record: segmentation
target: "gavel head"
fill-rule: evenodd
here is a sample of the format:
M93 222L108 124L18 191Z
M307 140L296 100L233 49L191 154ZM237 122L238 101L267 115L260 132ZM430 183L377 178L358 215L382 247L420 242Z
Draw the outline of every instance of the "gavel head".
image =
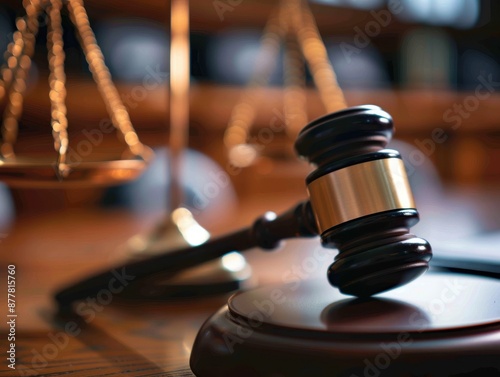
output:
M402 159L397 151L384 148L392 137L393 125L391 116L376 106L367 105L351 108L324 116L308 124L300 133L295 145L297 153L317 167L306 179L310 200L323 245L327 247L337 248L339 252L328 271L328 281L342 292L360 297L368 296L403 285L419 276L428 269L428 263L432 256L431 248L428 242L411 234L409 230L419 219Z

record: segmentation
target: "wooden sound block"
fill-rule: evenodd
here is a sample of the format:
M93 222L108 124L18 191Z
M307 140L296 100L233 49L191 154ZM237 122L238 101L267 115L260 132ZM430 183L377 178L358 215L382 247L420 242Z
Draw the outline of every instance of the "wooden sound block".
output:
M190 363L193 372L199 377L226 376L248 377L253 376L345 376L349 377L406 376L500 376L500 280L478 276L430 272L406 286L363 300L343 295L329 285L325 279L310 281L298 281L284 285L264 287L236 294L229 299L228 304L211 317L202 327L194 343Z

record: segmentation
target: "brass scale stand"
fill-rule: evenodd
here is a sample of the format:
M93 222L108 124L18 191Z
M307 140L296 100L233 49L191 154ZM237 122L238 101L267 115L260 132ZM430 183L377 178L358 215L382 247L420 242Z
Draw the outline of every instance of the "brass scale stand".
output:
M153 150L141 143L115 85L89 22L83 0L23 0L26 16L16 21L17 29L5 55L6 64L1 68L0 91L0 104L7 97L7 102L3 116L0 150L0 180L13 187L42 188L82 187L112 185L128 182L140 176L154 157ZM118 252L128 258L139 259L174 249L181 246L194 245L209 238L209 233L198 224L188 209L182 207L182 188L179 180L182 154L187 144L189 93L189 59L189 9L187 0L172 0L172 47L179 45L177 55L182 55L185 61L172 67L172 75L181 79L171 85L171 136L170 141L171 191L169 195L169 204L173 210L150 233L133 236ZM69 144L66 99L66 77L64 69L65 58L61 12L66 5L88 63L89 67L113 124L126 147L121 159L109 161L90 161L71 163L67 158ZM49 74L52 131L57 159L18 157L14 152L26 89L26 83L35 47L35 42L39 27L38 19L45 12L49 18L47 41L50 76ZM234 253L226 257L180 273L166 280L159 276L137 284L136 296L165 296L234 290L250 277L249 267L241 255ZM182 76L173 71L176 67L182 70ZM225 267L228 262L233 266L229 269Z
M71 19L76 29L93 76L114 126L128 148L122 160L99 162L85 162L73 164L67 162L67 154L69 145L67 111L65 102L66 96L66 79L64 69L65 56L62 36L61 11L63 4L62 0L24 0L23 5L27 16L16 21L17 30L6 52L6 63L1 72L0 91L0 102L7 96L7 104L3 115L0 169L0 180L12 186L39 187L81 186L88 185L115 184L135 179L146 167L153 155L152 151L141 143L133 127L127 111L114 84L90 25L82 0L69 0L67 4ZM55 162L38 158L34 159L16 157L14 147L18 134L19 120L22 113L27 79L35 46L35 40L38 30L38 17L46 11L50 19L48 35L50 100L51 104L51 124L57 158Z
M23 0L26 16L16 21L17 30L6 51L6 63L1 69L0 92L0 102L7 98L7 103L3 116L0 152L0 180L12 186L49 187L114 184L135 179L147 166L153 155L152 150L141 143L112 79L94 35L82 0L67 0L68 10L79 37L92 74L113 124L127 147L124 160L75 163L66 162L69 144L66 100L66 78L64 70L65 53L63 44L61 18L62 0ZM273 68L273 64L265 64L263 60L276 61L281 38L286 42L285 80L286 88L284 103L287 125L292 137L308 122L305 110L303 55L311 69L313 78L327 112L337 111L346 107L344 96L338 84L312 14L306 3L300 0L282 0L277 9L270 17L264 31L255 71L248 88L266 85ZM26 81L31 64L38 27L38 17L46 11L50 19L48 35L50 99L51 103L51 123L55 150L58 155L56 161L24 158L17 157L14 152L26 88ZM233 110L224 139L228 154L234 164L241 165L235 157L249 147L246 142L259 105L248 89ZM178 144L180 135L173 144Z
M329 61L325 45L322 40L312 13L306 1L300 0L281 0L275 12L272 13L266 24L261 41L261 47L256 60L254 73L246 89L243 93L238 104L233 109L224 138L224 142L227 149L230 162L235 166L244 167L251 165L258 155L261 146L248 144L249 134L260 104L251 89L266 85L278 59L280 42L284 40L285 50L285 60L284 64L285 82L284 107L285 120L288 135L293 141L308 120L306 109L306 99L304 91L305 82L304 57L309 67L315 84L319 92L320 98L327 113L341 110L347 107L343 93L338 84L334 70Z
M5 55L6 64L2 67L0 85L0 103L7 99L2 126L2 139L0 147L0 180L13 187L46 188L76 187L120 184L137 178L146 169L154 154L150 148L141 143L115 85L89 22L83 0L23 0L26 17L16 21L17 29ZM347 107L312 14L306 2L301 0L282 0L268 20L261 40L261 45L252 79L232 112L224 138L229 160L236 166L244 167L254 163L261 146L246 143L259 105L250 89L267 84L277 58L280 42L284 40L286 48L284 109L289 136L294 139L301 128L307 123L306 100L303 89L305 85L304 56L307 61L326 110L332 112ZM182 188L179 180L183 151L186 147L189 105L189 71L185 67L189 60L189 0L172 0L171 5L172 34L171 59L171 81L170 158L172 189L169 195L171 214L158 223L152 231L132 237L119 251L129 258L143 258L193 243L189 238L189 234L197 233L197 239L206 240L210 235L195 220L189 210L183 208ZM90 161L71 163L67 158L69 144L66 99L66 77L64 69L65 59L61 13L63 5L67 5L71 20L74 25L92 74L113 124L126 147L122 159L110 161ZM45 12L49 18L47 39L52 131L57 159L17 157L14 150L23 108L27 77L29 72L39 26L37 18ZM206 286L226 290L236 289L250 277L249 268L241 254L233 253L224 260L217 260L183 272L165 281L157 278L146 281L140 291L142 296L172 295L174 286L180 291L187 286L199 288L190 290L203 292Z

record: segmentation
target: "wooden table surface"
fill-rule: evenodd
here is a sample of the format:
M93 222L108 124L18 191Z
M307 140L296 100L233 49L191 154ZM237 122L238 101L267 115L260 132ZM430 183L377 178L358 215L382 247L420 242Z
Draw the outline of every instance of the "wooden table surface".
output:
M126 259L122 244L133 235L151 228L159 216L139 216L120 210L106 210L91 208L80 208L19 217L11 229L0 236L0 347L2 358L0 365L0 376L193 376L188 363L192 345L199 328L207 318L225 304L229 294L200 299L165 302L126 301L115 296L108 305L98 305L79 320L57 317L53 294L66 285ZM264 253L259 250L249 251L246 255L259 285L283 281L284 274L295 270L320 244L314 239L305 241L289 241L286 247L275 253ZM265 200L260 196L237 212L229 225L223 225L218 229L208 229L216 234L247 224L265 209L284 210L298 199L284 195L279 199ZM16 275L16 323L15 334L16 370L9 369L6 357L10 345L8 339L7 271L9 265L15 265ZM500 224L497 211L489 218L484 208L497 208L500 202L496 194L494 201L481 194L476 202L483 205L485 223ZM324 275L329 264L319 263L317 269L308 274L316 276Z
M152 218L144 219L123 211L106 211L95 209L73 209L17 219L13 227L0 238L0 317L0 348L2 352L0 376L54 376L58 375L83 376L193 376L188 364L191 347L199 328L208 317L225 304L229 294L193 300L179 300L171 302L133 302L114 297L110 305L97 305L76 322L74 318L64 319L57 317L53 294L65 285L125 259L122 246L129 237L151 227L154 222ZM10 345L8 340L7 271L9 265L15 265L16 291L16 325L15 332L16 370L9 369L5 356ZM284 255L266 254L257 250L249 252L253 265L261 263L261 255L266 255L264 262L280 266L276 261ZM253 212L238 217L233 225L246 224ZM262 275L260 282L272 280L274 270Z
M2 300L6 301L6 273L8 264L16 265L16 371L9 369L3 357L0 369L0 375L37 375L49 376L63 374L78 376L102 376L117 375L148 376L159 375L192 376L187 363L191 345L198 329L207 316L224 303L224 298L168 303L141 303L113 301L110 305L96 306L95 317L85 317L85 321L77 324L80 332L76 337L64 330L69 321L57 319L52 294L64 285L114 262L122 258L116 251L121 243L141 228L137 219L124 213L76 210L24 219L20 220L0 245L2 252L0 257ZM6 352L7 334L6 321L2 320L1 331L2 352ZM7 314L6 302L0 305L4 319Z

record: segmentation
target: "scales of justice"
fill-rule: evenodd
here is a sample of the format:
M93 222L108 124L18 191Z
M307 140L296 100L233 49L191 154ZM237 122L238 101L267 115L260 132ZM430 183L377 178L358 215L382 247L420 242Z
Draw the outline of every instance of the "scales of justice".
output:
M190 367L197 376L396 376L493 375L500 370L500 284L499 275L429 270L432 254L430 244L409 231L420 220L399 152L385 147L394 133L391 115L374 105L347 107L307 3L299 0L283 0L269 19L262 40L262 50L276 54L280 40L285 42L285 110L289 135L295 139L295 152L314 166L306 180L307 198L282 215L265 214L246 229L190 246L188 229L201 229L187 209L182 207L182 189L178 178L187 136L189 73L189 14L186 0L173 0L172 6L170 157L173 188L170 193L174 211L149 234L137 236L143 241L129 243L130 260L118 268L124 268L138 280L123 292L123 298L146 299L185 293L214 293L240 288L248 275L225 272L221 259L229 253L256 247L271 251L284 239L315 236L319 245L340 251L320 279L241 290L229 298L228 303L203 324L192 348ZM153 151L141 143L117 91L96 40L82 0L24 0L26 17L18 20L13 42L8 46L6 64L1 70L0 99L6 101L2 125L0 180L12 186L43 187L110 185L137 179L154 157ZM73 164L66 160L69 145L61 13L66 5L96 84L126 151L114 161L95 161ZM17 156L14 149L23 106L24 94L38 27L38 17L45 12L49 17L48 37L51 124L56 158L33 159ZM244 90L240 104L234 108L224 139L230 159L241 166L251 164L259 149L247 142L258 103ZM94 294L109 281L112 271L102 271L54 294L62 313L71 310L72 303ZM309 67L328 114L308 123L303 106L304 58ZM250 86L266 84L272 67L257 68Z

